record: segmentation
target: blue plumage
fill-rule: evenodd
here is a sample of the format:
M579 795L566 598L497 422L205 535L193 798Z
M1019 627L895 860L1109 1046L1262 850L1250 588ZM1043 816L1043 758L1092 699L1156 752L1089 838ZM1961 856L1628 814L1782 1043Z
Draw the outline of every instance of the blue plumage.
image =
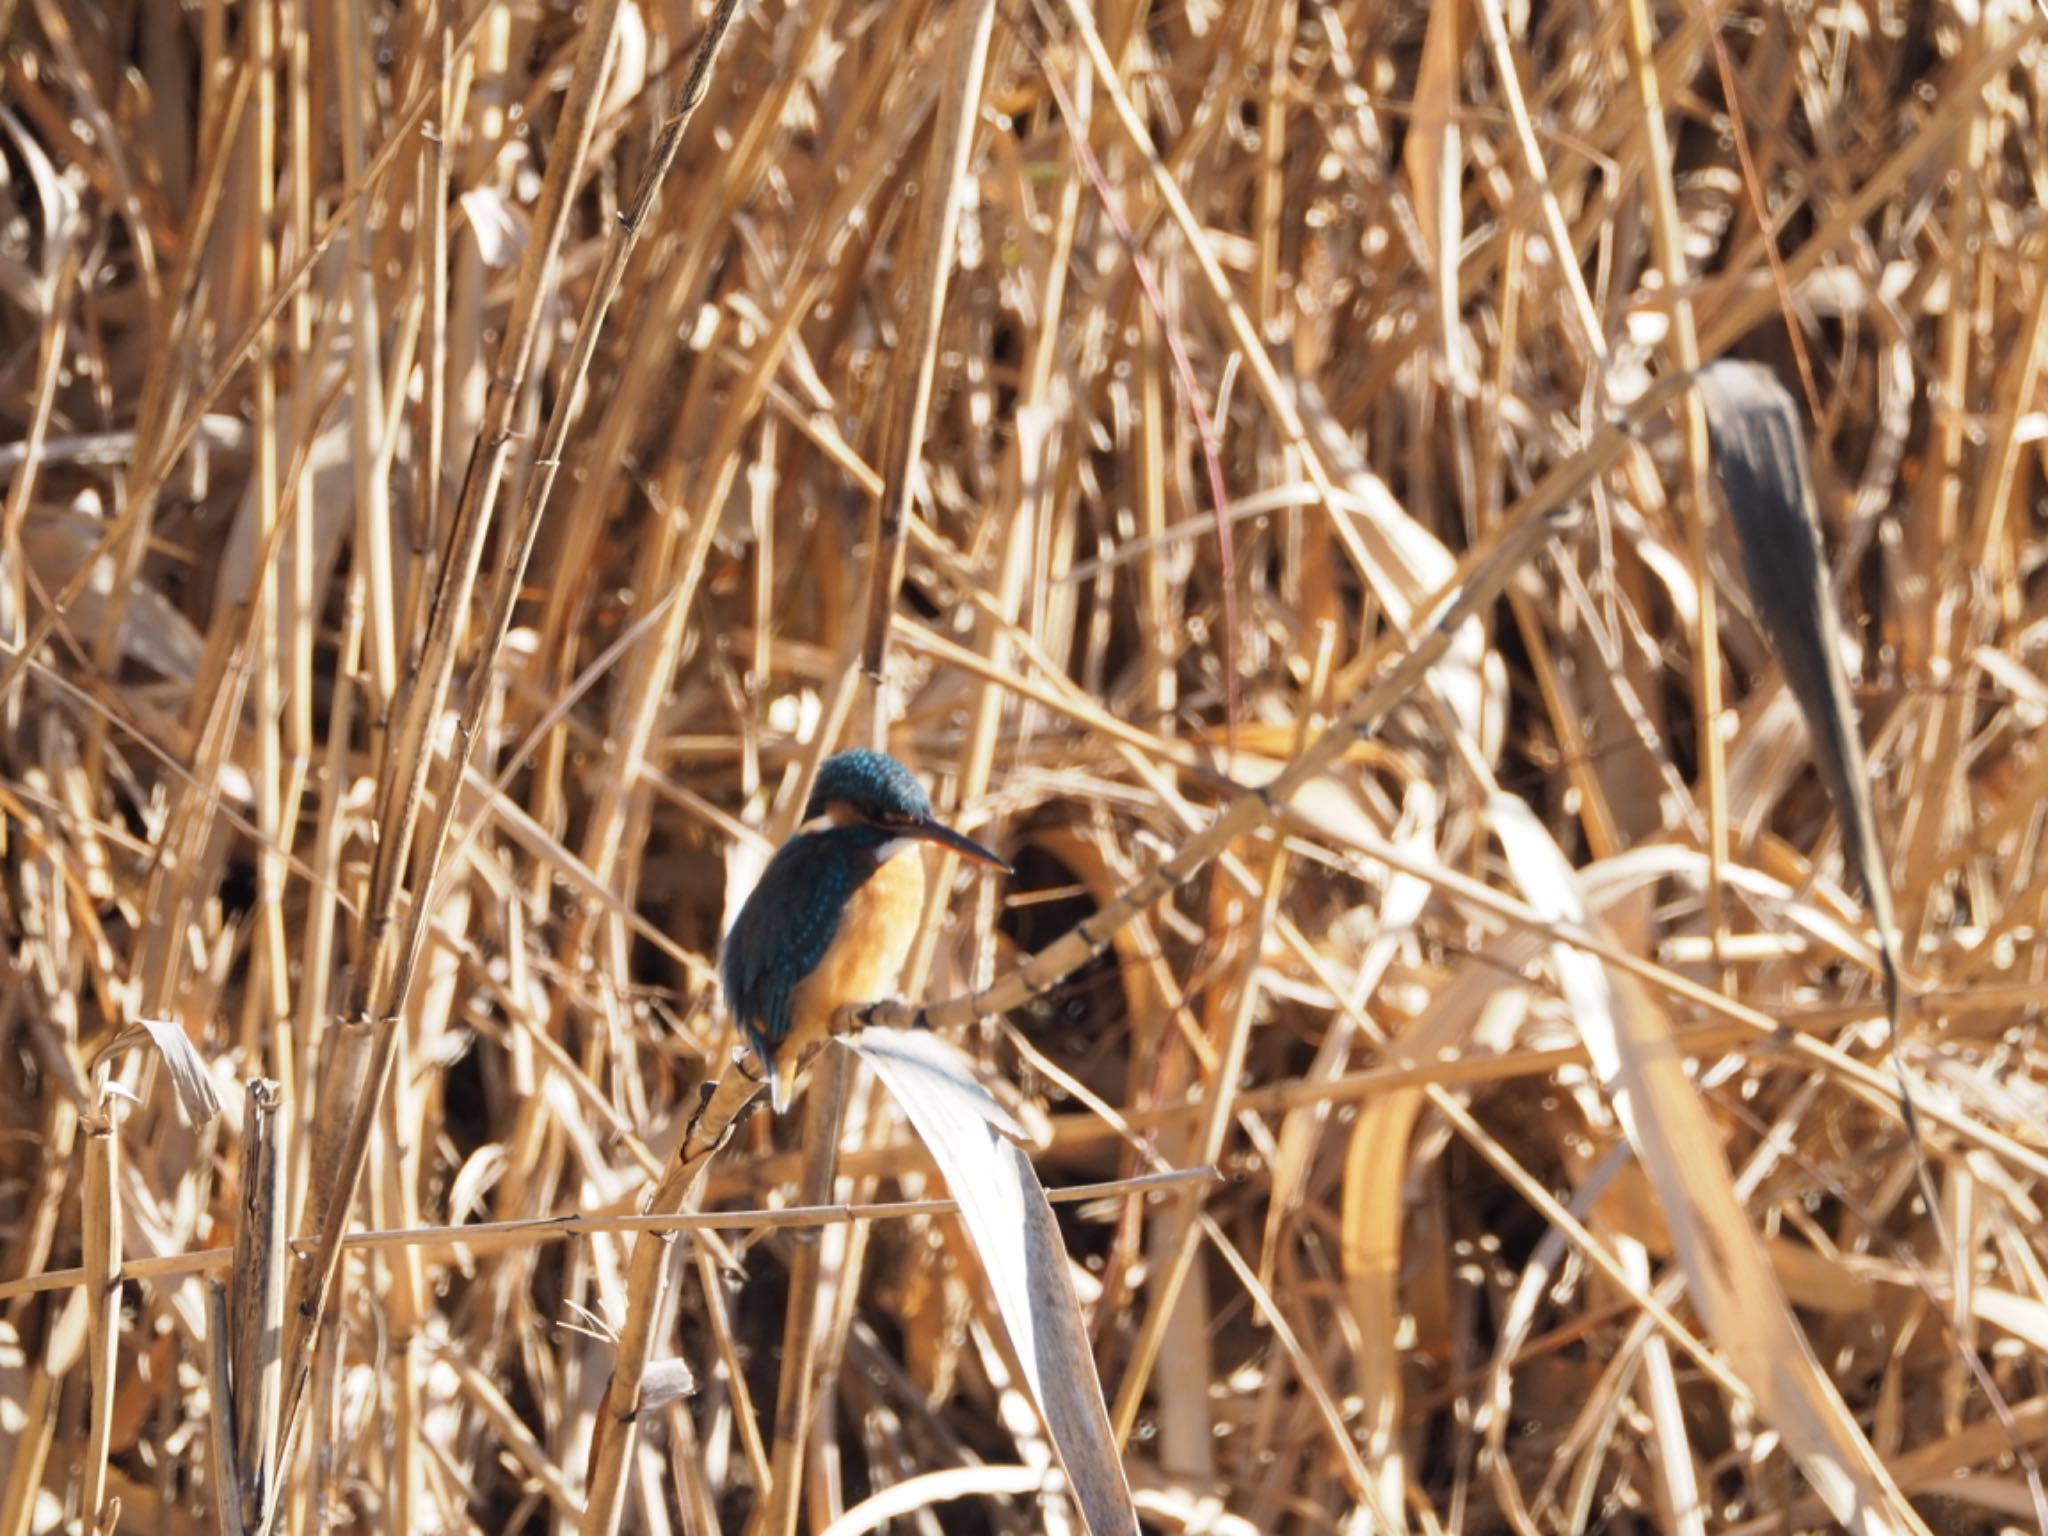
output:
M990 851L934 819L930 797L909 770L882 753L856 750L838 754L823 763L805 811L805 827L775 854L729 930L721 958L721 980L728 1011L764 1067L776 1111L786 1108L803 1058L820 1043L838 1009L892 995L923 906L924 876L912 844L929 842L1004 870L1009 867Z
M880 752L855 748L835 755L822 765L804 814L807 822L825 814L836 803L871 821L921 822L930 818L934 809L927 792L911 772L898 761Z
M765 1063L773 1058L773 1048L789 1036L794 989L825 958L846 903L879 867L874 854L890 834L863 823L798 833L775 854L729 932L720 967L727 1007Z

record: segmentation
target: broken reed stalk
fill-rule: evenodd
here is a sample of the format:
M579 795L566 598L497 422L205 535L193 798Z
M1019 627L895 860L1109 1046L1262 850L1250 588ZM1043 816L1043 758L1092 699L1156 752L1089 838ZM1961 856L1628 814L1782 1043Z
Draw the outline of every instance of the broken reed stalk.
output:
M286 1207L280 1085L271 1079L253 1079L248 1083L241 1159L238 1221L233 1252L232 1364L228 1380L233 1384L235 1462L243 1478L239 1493L241 1517L245 1524L261 1524L276 1480L276 1431L282 1384L281 1342L284 1316Z
M434 729L446 700L496 496L511 451L511 424L554 278L577 183L592 137L623 0L596 0L564 100L515 296L460 495L448 557L439 574L421 653L398 692L379 782L378 824L382 831L372 866L364 922L366 952L353 977L342 1020L369 1024L374 1032L367 1078L353 1108L334 1186L319 1216L319 1246L310 1268L295 1276L278 1465L289 1465L312 1363L309 1347L328 1312L340 1263L340 1243L360 1180L391 1068L418 934L430 918L430 903L417 899L401 921L398 909L431 763ZM261 1531L272 1531L282 1500L273 1498ZM421 96L421 113L440 98L438 81ZM490 676L496 657L477 657L479 675ZM443 788L443 801L455 799L460 779ZM457 739L465 742L476 722L466 719ZM430 879L414 894L425 897Z
M226 1288L218 1278L209 1278L205 1285L207 1329L208 1441L211 1448L209 1468L213 1486L211 1492L220 1536L243 1536L241 1481L236 1450L237 1436L230 1356L232 1332Z
M87 1288L87 1325L89 1384L88 1430L79 1515L86 1533L101 1531L105 1513L111 1434L119 1362L122 1244L117 1098L103 1066L98 1076L97 1110L84 1120L85 1140L81 1196L82 1252Z

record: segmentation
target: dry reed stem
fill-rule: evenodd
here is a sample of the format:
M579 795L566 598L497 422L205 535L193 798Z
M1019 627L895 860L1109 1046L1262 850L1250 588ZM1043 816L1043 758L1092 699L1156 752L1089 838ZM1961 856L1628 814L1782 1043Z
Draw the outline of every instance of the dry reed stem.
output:
M98 1111L85 1124L86 1138L80 1199L85 1282L87 1348L90 1394L88 1412L89 1425L80 1498L81 1518L87 1530L97 1533L106 1527L111 1513L107 1507L108 1465L120 1346L120 1271L123 1255L123 1233L118 1191L120 1146L114 1096L102 1080Z
M1690 373L1700 367L1702 359L1691 300L1686 293L1687 271L1672 174L1672 152L1654 60L1655 33L1646 0L1628 0L1627 37L1631 76L1641 105L1640 123L1651 198L1653 247L1659 271L1673 298L1671 353L1676 368ZM1695 622L1693 687L1698 725L1696 736L1706 817L1709 878L1706 893L1707 927L1718 952L1726 933L1722 867L1728 856L1726 773L1721 727L1723 698L1717 604L1699 603ZM1689 394L1681 407L1686 467L1680 506L1686 518L1687 556L1695 586L1703 592L1712 589L1708 553L1715 516L1709 478L1706 412L1696 394ZM1723 971L1724 990L1731 978Z
M207 1430L215 1519L220 1536L241 1536L244 1531L241 1492L243 1485L236 1449L239 1438L232 1384L232 1326L226 1288L219 1280L209 1279L206 1284L207 1312L207 1382L209 1409Z
M927 1199L712 1211L570 1216L491 1223L350 1232L343 1242L346 1249L482 1250L574 1239L607 1233L757 1231L946 1215L959 1209L951 1198ZM1047 1199L1057 1204L1099 1200L1122 1194L1140 1194L1215 1177L1214 1168L1188 1168L1049 1190ZM119 1281L167 1279L233 1269L235 1252L228 1247L124 1261L118 1273ZM71 1267L0 1283L0 1301L85 1285L86 1270ZM916 1158L914 1146L866 1156L859 1165L867 1173ZM292 1245L301 1253L312 1251L311 1239ZM1112 1134L1092 1119L1090 1125L1105 1135Z
M917 492L949 279L957 258L955 246L969 160L974 144L996 11L995 0L972 0L955 17L923 192L928 216L919 221L910 267L906 311L896 350L897 366L886 382L879 470L883 481L870 539L870 583L862 661L871 695L870 744L884 749L894 716L886 674L890 628L905 570L907 527Z
M241 1202L231 1274L232 1315L229 1371L220 1385L233 1391L233 1463L245 1479L239 1488L239 1523L260 1525L276 1486L276 1458L283 1361L280 1351L283 1334L287 1222L285 1152L282 1139L280 1086L273 1080L254 1079L247 1085L240 1185Z

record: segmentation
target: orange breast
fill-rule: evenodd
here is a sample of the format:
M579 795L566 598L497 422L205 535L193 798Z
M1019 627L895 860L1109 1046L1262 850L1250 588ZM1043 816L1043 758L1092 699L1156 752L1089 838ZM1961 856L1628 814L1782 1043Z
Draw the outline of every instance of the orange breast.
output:
M913 845L886 861L855 893L843 910L835 935L822 961L796 988L792 1001L792 1034L806 1042L826 1030L838 1008L893 998L923 910L925 877L921 852Z

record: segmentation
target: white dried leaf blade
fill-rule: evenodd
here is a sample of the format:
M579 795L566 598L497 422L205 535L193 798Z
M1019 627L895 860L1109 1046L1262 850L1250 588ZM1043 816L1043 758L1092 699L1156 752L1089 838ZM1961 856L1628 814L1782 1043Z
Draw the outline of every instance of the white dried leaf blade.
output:
M173 1019L146 1019L139 1020L166 1065L181 1114L187 1123L196 1126L205 1124L220 1113L221 1106L207 1066L180 1023Z
M1136 1536L1138 1525L1056 1221L1028 1157L1015 1141L1022 1129L976 1080L962 1055L928 1033L872 1028L850 1039L853 1048L875 1069L931 1153L957 1202L1026 1379L1056 1448L1082 1519L1093 1536Z

